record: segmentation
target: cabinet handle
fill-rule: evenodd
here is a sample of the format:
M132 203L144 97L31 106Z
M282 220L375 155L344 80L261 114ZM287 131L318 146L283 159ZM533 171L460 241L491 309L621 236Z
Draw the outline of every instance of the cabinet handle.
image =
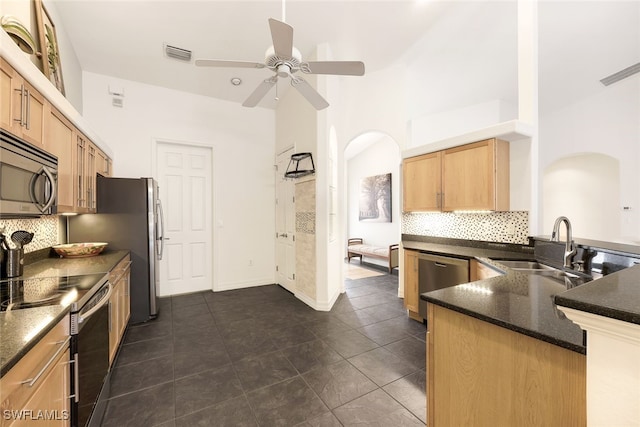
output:
M30 130L30 93L29 89L26 89L25 92L26 115L25 122L25 126L27 130Z
M439 208L440 208L440 193L438 193L440 192L436 193L436 207Z
M24 84L21 84L21 85L20 89L13 89L16 91L20 92L20 117L18 118L13 118L15 119L13 120L18 122L20 126L24 126L24 114L25 110L24 95Z
M110 334L112 331L112 305L111 301L109 301L108 306L108 328Z
M28 385L28 387L32 387L40 378L54 361L55 361L62 351L66 350L70 341L71 337L69 336L63 341L57 343L62 345L61 346L33 378L22 381L22 384Z

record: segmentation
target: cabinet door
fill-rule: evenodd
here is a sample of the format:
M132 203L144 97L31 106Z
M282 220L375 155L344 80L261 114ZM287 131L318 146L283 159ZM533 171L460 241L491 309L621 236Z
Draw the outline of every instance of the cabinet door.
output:
M83 135L76 131L75 136L75 152L73 158L74 198L74 205L76 208L76 212L84 213L88 212L88 205L86 183L86 162L88 146L88 142Z
M23 81L26 102L25 113L26 122L23 127L23 132L22 136L26 141L43 148L44 134L45 106L47 103L44 97L32 86L28 82Z
M119 315L121 298L120 297L121 288L123 288L119 282L117 283L112 283L113 289L112 294L109 300L109 363L112 363L118 348L120 335Z
M34 145L42 147L43 143L43 137L46 99L5 61L0 59L0 91L1 95L0 124L4 129Z
M97 173L103 176L111 176L111 161L107 155L100 149L96 148L96 173Z
M404 305L410 312L419 313L419 297L418 274L418 254L416 251L408 250L404 250Z
M23 99L19 93L22 79L12 67L2 59L0 59L0 126L4 129L16 135L22 135L22 129L21 124L24 113L22 106Z
M88 141L87 147L86 170L85 174L86 188L87 206L90 212L96 212L96 190L95 192L96 184L96 165L97 159L96 155L97 147L92 143Z
M403 160L403 209L405 212L418 211L437 211L441 209L441 152L435 152Z
M57 427L65 427L70 425L70 400L69 396L71 387L70 382L70 371L69 366L70 354L70 350L68 349L60 355L53 364L53 368L41 377L41 384L35 391L24 407L32 416L21 420L17 420L9 425L12 427L36 427L40 426ZM43 417L41 419L37 418L39 416Z
M442 164L443 196L443 211L466 210L509 210L509 197L508 146L507 142L491 139L450 149L444 151Z
M59 213L68 212L74 212L74 176L73 171L74 141L74 128L68 120L55 109L51 107L48 112L45 130L46 128L45 150L58 157L58 196L57 205Z

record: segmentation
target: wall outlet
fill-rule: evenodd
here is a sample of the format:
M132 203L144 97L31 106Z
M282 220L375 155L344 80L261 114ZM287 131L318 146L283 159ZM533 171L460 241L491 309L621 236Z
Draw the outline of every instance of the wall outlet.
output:
M515 235L515 225L513 224L508 224L507 227L507 234L511 236Z

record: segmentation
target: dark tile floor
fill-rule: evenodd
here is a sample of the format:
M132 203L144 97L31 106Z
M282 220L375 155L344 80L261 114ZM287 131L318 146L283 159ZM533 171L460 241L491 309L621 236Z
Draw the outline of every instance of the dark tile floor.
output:
M385 274L380 276L346 281L346 291L335 304L331 312L316 312L277 285L265 286L217 293L205 292L162 299L159 318L146 324L129 327L112 376L113 397L109 400L102 426L273 426L338 426L343 425L420 426L425 424L425 326L408 318L397 295L398 276Z

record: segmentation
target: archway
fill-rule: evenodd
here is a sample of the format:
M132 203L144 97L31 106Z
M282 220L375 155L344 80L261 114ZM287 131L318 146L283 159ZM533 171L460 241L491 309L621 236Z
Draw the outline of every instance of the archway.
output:
M401 155L398 143L387 134L379 131L367 131L354 138L346 144L344 151L344 188L343 195L345 242L347 238L360 237L368 244L385 247L395 243L399 243L401 239L401 189L400 185ZM372 183L375 177L385 179L390 176L389 194L387 199L390 206L376 195L375 200L368 199L364 193L371 195L366 183ZM371 258L363 261L377 266L386 267L386 263L382 260ZM378 210L377 214L370 212Z

